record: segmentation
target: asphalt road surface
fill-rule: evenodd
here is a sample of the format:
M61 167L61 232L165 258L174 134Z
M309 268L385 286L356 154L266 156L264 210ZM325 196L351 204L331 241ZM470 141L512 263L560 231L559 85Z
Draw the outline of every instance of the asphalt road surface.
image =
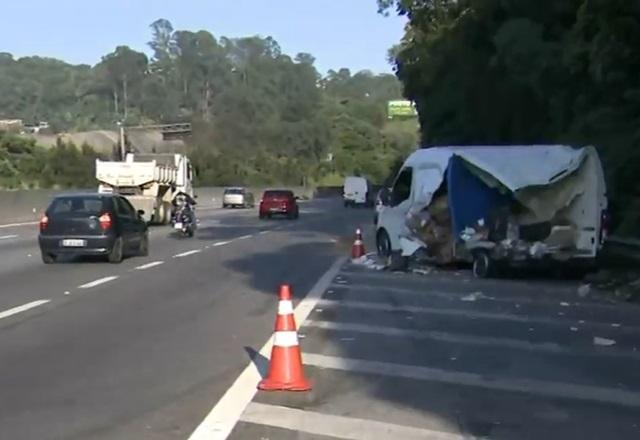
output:
M280 440L297 439L450 439L475 438L522 439L640 439L640 314L636 307L612 305L596 297L579 297L574 283L534 280L477 282L462 272L438 272L427 275L386 273L343 262L355 227L371 225L372 210L343 209L338 200L319 200L301 204L300 220L259 221L255 210L200 210L201 227L194 239L177 238L166 228L152 229L150 256L112 265L96 260L71 261L46 267L40 262L34 225L0 227L0 439L222 439ZM293 286L306 374L315 386L309 393L256 393L255 385L266 368L279 284L287 281Z

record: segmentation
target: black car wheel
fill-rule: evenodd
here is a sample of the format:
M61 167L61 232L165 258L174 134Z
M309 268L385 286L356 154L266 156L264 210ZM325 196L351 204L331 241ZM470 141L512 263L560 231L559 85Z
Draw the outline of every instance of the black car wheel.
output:
M44 264L54 264L56 261L56 256L43 251L41 253L42 260Z
M388 233L383 229L378 231L376 238L376 246L377 252L380 257L387 258L391 255L392 251L390 239Z
M108 261L113 264L118 264L122 262L124 253L123 250L124 246L122 237L118 237L114 243L113 247L108 255Z
M149 240L148 233L145 233L142 237L140 243L138 255L142 257L147 257L149 254Z

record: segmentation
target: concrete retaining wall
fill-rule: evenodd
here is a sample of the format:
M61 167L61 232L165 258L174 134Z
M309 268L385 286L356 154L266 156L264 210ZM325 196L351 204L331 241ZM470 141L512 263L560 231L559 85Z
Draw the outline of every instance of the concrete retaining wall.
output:
M0 225L14 223L38 221L42 213L46 208L53 197L58 194L71 192L74 190L19 190L17 191L0 191ZM202 206L221 206L222 196L224 188L220 187L205 187L201 188L197 188L195 192L198 196L198 203ZM314 190L310 188L294 187L290 187L296 195L312 198ZM250 191L254 194L257 204L265 188L251 188ZM95 189L85 191L95 191Z

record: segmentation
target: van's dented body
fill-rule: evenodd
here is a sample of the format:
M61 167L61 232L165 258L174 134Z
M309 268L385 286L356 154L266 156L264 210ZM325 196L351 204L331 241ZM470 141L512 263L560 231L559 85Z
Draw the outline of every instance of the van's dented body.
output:
M534 145L530 146L503 146L433 147L415 151L404 163L391 190L390 201L380 211L377 226L378 234L387 233L391 251L401 251L404 256L412 255L419 249L426 250L428 256L442 263L471 259L474 252L483 251L493 259L511 262L551 259L565 261L571 260L594 261L603 241L602 219L607 207L606 188L601 163L594 147L575 148L559 145Z

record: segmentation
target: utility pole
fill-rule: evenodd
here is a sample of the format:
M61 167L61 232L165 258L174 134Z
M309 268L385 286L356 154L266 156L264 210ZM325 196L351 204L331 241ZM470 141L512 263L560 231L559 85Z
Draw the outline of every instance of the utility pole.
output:
M121 160L124 161L126 157L126 156L125 133L123 121L118 121L117 124L119 128L120 146L121 156Z

